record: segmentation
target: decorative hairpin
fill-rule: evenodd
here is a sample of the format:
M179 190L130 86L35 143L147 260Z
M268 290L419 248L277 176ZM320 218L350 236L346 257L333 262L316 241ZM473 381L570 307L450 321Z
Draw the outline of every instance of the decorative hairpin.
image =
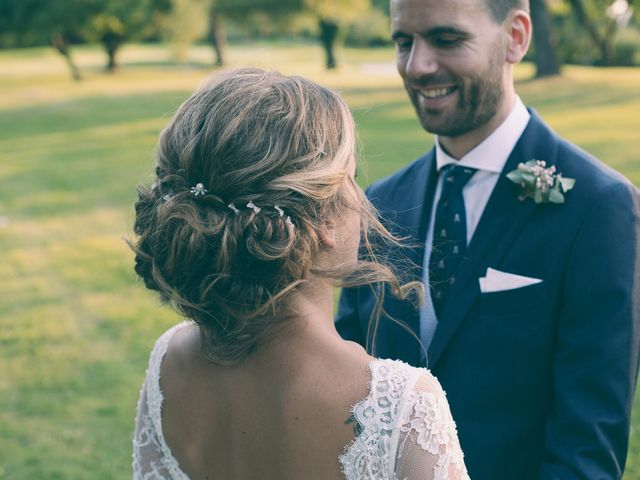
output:
M198 183L193 187L191 187L190 192L195 196L203 196L208 192L202 183Z
M286 220L286 224L290 226L293 229L295 229L295 227L289 215L288 217L287 215Z
M261 210L261 208L256 206L253 202L254 201L249 201L246 206L254 211L256 214L260 212Z
M162 198L163 201L167 202L171 200L173 192L168 192L170 193L165 194Z
M231 203L226 206L230 209L237 215L241 212L240 211L233 203Z
M279 205L275 205L274 208L278 213L280 217L284 217L285 214L283 210ZM285 221L290 227L295 228L295 227L292 221L291 220L290 216L287 216Z

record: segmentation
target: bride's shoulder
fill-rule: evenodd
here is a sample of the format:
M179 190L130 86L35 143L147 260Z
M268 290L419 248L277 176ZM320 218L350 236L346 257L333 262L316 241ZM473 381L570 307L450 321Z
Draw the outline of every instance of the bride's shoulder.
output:
M437 396L445 396L444 392L437 378L426 368L413 366L400 360L384 359L376 359L372 364L372 368L378 381L390 381L391 387L407 393L414 392L430 392Z
M171 327L161 334L155 342L150 355L150 363L160 362L167 353L170 348L173 354L176 350L180 351L180 344L183 343L185 336L198 328L191 322L184 321Z

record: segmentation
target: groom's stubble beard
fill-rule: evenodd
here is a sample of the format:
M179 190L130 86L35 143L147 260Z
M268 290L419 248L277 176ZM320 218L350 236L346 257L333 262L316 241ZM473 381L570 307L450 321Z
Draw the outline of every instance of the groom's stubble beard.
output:
M471 77L467 77L467 83L463 84L461 80L455 81L459 85L458 94L458 101L454 109L443 111L426 109L421 106L417 91L411 87L411 81L405 81L405 87L414 106L417 115L423 128L430 133L448 137L457 137L480 128L488 122L497 114L504 95L504 87L502 83L502 62L497 51L491 58L487 69ZM426 78L412 84L423 86L441 82L442 74L436 78L432 79ZM457 80L455 76L451 75L447 77Z

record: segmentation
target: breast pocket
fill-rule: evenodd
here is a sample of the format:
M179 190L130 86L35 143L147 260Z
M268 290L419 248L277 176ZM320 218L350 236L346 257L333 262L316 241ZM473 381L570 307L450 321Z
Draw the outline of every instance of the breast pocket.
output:
M546 288L545 282L525 287L499 292L483 293L468 324L468 339L473 339L473 345L475 357L474 367L491 371L491 379L487 379L487 385L503 390L503 394L510 400L520 399L524 402L529 400L538 386L544 384L547 378L553 343L554 321Z

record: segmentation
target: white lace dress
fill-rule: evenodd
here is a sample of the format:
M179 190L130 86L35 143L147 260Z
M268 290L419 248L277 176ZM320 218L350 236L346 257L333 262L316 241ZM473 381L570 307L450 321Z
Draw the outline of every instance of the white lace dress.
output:
M358 424L358 434L337 459L346 480L464 480L468 478L457 436L455 423L452 419L444 393L436 379L425 369L416 368L396 360L375 360L370 363L371 382L369 394L352 408L353 418ZM133 480L148 480L165 479L188 480L164 439L161 416L163 396L160 386L160 365L175 330L189 324L183 323L174 327L161 336L152 351L146 377L137 407L136 424L133 446Z

